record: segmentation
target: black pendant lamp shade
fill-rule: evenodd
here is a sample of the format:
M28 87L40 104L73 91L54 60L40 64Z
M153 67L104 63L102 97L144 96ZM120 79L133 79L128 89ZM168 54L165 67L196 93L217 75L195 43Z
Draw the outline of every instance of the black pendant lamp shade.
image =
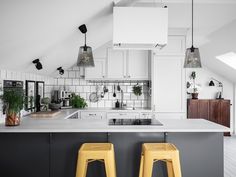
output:
M194 47L193 44L193 0L192 1L192 44L191 48L187 48L185 56L185 59L184 68L200 68L202 67L201 64L200 54L199 49Z
M85 34L85 43L83 47L82 45L79 49L79 53L77 62L77 66L82 67L93 67L95 66L93 57L92 48L86 45L86 35L87 29L85 24L84 24L80 26L79 27L79 31L80 29L81 33Z

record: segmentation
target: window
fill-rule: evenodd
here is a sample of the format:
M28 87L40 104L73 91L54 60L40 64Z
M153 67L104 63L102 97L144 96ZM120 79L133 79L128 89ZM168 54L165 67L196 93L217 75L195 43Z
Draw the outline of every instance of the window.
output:
M230 52L219 56L216 56L217 59L229 66L233 68L234 69L236 69L236 53L234 52Z

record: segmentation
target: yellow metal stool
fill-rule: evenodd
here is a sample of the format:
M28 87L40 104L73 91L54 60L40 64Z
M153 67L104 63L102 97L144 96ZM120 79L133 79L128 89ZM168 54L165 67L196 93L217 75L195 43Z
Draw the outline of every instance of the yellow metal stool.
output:
M144 143L142 146L142 150L140 166L139 177L152 177L153 163L157 161L162 161L166 162L167 166L168 177L181 177L181 170L179 156L179 152L177 148L172 144L168 143Z
M114 149L113 144L109 143L86 143L82 145L79 151L77 164L76 177L86 177L87 167L89 162L98 161L104 162L105 164L106 176L109 177L116 177L115 157L114 153Z

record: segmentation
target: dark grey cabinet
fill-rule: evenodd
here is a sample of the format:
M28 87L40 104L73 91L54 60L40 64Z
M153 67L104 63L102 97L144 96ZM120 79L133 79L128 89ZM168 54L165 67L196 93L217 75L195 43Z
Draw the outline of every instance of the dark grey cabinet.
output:
M139 175L140 160L141 156L141 151L142 143L157 143L164 142L164 133L150 133L144 132L146 133L109 133L108 137L108 141L114 144L117 172L117 177L138 177ZM153 176L163 177L166 176L165 164L159 162L154 165L153 174ZM158 176L157 174L158 171Z
M17 177L15 176L22 177L49 177L49 151L50 153L49 146L49 134L45 133L1 133L0 136L0 176L3 177Z
M75 177L76 168L78 151L80 147L83 143L87 143L92 142L92 143L107 142L107 133L54 133L53 135L52 133L51 150L51 173L50 177ZM87 177L95 177L93 176L105 177L105 173L104 164L100 162L93 162L89 164L87 173Z

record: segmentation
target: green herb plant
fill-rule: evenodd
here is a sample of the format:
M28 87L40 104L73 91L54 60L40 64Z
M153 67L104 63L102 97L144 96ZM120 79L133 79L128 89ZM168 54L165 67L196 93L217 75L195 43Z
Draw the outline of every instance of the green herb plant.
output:
M1 97L1 98L6 105L7 107L7 114L11 116L15 116L23 109L24 101L24 97L23 93L14 91L12 90L7 90L9 91L4 91L4 93Z
M71 104L73 108L83 108L87 107L87 104L84 98L83 98L78 95L73 94L71 100Z
M142 86L141 86L138 84L137 84L133 86L133 91L134 95L138 96L142 95Z

